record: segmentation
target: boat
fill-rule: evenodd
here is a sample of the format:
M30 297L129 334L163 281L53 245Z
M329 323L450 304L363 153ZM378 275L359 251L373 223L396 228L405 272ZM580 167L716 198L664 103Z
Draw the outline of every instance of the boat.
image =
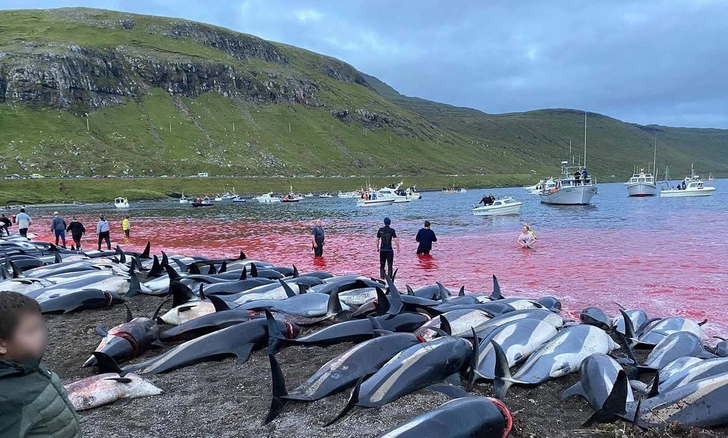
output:
M552 177L547 179L540 180L537 184L530 186L524 186L523 188L531 194L534 195L539 195L544 189L549 190L555 187L556 184Z
M391 205L395 202L394 199L384 198L378 198L374 198L366 199L361 199L357 201L357 207L378 207Z
M676 188L664 189L660 191L660 197L698 197L711 196L717 189L714 187L706 187L703 181L689 178L691 177L686 177L681 184L678 184Z
M649 165L647 174L641 168L639 173L635 172L633 174L629 181L625 183L629 197L640 197L653 196L657 193L657 188L655 180L655 176L651 173L649 173ZM653 159L653 169L656 168L656 134L655 137Z
M593 197L597 192L597 188L595 179L589 175L582 177L580 166L569 166L568 161L561 161L561 172L562 176L554 181L555 183L554 187L549 189L545 184L539 195L541 203L549 205L586 205L590 204ZM583 169L586 169L587 145L587 114L585 110L584 117L584 154Z
M345 199L349 199L356 198L360 197L360 195L357 191L343 192L339 191L337 196L340 198Z
M319 198L333 198L333 196L327 193L326 193L319 195Z
M306 198L313 198L314 196L314 194L312 193L308 193L303 196Z
M516 200L511 197L505 197L503 198L494 200L492 204L473 207L472 212L474 216L491 216L514 215L518 215L522 204L522 202Z
M247 200L243 198L241 198L243 197L239 195L232 199L232 201L234 204L238 204L247 202Z
M298 202L304 199L303 195L298 195L293 192L292 186L290 186L290 189L288 194L283 197L281 201L284 202L289 203Z
M114 201L114 206L119 209L124 209L129 208L129 203L126 197L116 197Z
M182 193L181 197L179 199L179 203L182 204L189 204L190 202L190 200L189 199L185 197L184 193Z
M214 206L214 203L208 198L210 197L206 197L204 198L198 198L194 201L190 202L191 207L209 207Z
M396 185L391 185L383 188L376 191L376 199L389 199L393 200L393 203L406 203L412 200L408 195L406 190L400 189L402 182Z
M255 197L254 199L263 204L268 204L277 203L281 202L281 198L275 196L274 197L272 192L271 192Z
M419 200L423 197L422 196L417 190L415 185L411 187L406 189L405 192L405 196L410 200Z

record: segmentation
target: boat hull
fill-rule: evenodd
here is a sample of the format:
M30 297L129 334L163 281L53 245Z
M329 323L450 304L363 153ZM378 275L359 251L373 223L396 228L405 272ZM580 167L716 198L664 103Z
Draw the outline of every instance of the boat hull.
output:
M642 197L655 196L657 189L654 184L638 183L636 184L628 184L627 187L628 196L633 197Z
M378 207L392 205L395 201L391 199L378 199L376 200L361 200L357 202L357 206L362 207Z
M473 215L478 216L497 216L514 215L518 215L522 204L518 203L519 204L515 204L499 207L494 208L484 207L477 207L472 210Z
M596 186L587 186L563 187L554 191L543 192L539 194L541 203L551 205L588 205L597 191Z
M660 197L702 197L711 196L717 189L713 187L702 187L704 188L689 190L691 189L683 190L662 190L660 193Z

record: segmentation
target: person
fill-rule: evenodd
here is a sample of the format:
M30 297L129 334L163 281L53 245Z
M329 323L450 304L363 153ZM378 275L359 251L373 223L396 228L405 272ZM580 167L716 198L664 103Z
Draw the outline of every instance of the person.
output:
M97 224L98 246L98 250L101 251L101 246L103 241L105 241L107 246L107 250L111 250L110 233L110 228L108 223L103 215L101 216Z
M526 249L534 249L533 247L535 244L536 240L535 236L528 225L524 225L522 229L522 233L518 237L517 241L521 248Z
M589 174L586 168L587 167L584 167L581 173L582 180L586 183L587 180L589 176Z
M21 208L19 213L16 215L15 222L17 223L19 230L19 234L23 237L27 238L27 234L29 227L32 223L30 216L25 212L25 208Z
M400 250L399 241L394 229L390 227L391 223L390 218L386 217L384 219L384 226L379 229L377 233L377 249L380 254L380 278L385 278L385 265L387 268L387 275L391 278L393 274L394 247L399 254Z
M485 194L479 203L480 204L481 202L484 206L491 205L492 205L495 200L495 198L492 194L487 196Z
M122 221L122 229L126 238L130 238L130 225L129 216L127 215Z
M66 231L70 232L75 246L76 250L80 251L82 246L81 239L86 232L86 230L82 223L78 221L74 216L72 222L68 226Z
M684 179L681 185L681 190L686 190L686 181L685 183Z
M429 255L432 248L432 243L437 242L437 238L433 230L430 229L431 223L427 219L424 223L424 227L418 231L415 239L419 244L416 253L418 255Z
M63 384L58 375L48 370L40 361L46 349L48 335L39 304L31 298L17 292L0 292L0 437L36 437L81 438L82 434L79 418L69 400Z
M323 257L323 249L325 237L325 233L323 229L323 223L321 219L315 221L311 231L312 247L314 251L314 257Z
M576 170L574 174L575 185L579 185L579 181L580 181L581 174L580 170Z
M0 230L5 232L3 233L9 236L10 234L9 229L12 225L11 220L4 215L6 214L2 214L0 217ZM1 236L3 234L1 233L0 233Z
M50 225L51 232L53 232L55 236L55 245L58 246L60 238L62 243L61 247L66 248L66 243L65 232L67 225L64 219L60 217L58 212L56 211Z

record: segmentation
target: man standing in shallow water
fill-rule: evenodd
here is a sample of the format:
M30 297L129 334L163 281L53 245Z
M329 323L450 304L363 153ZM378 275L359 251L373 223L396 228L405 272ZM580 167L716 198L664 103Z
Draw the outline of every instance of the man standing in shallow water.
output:
M319 219L314 222L311 233L312 237L312 247L314 251L314 257L318 258L323 256L323 249L325 237L325 233L323 229L323 223L321 219Z
M391 278L393 274L393 268L394 248L396 248L398 254L400 251L399 241L394 229L390 227L391 223L390 218L386 217L384 219L384 226L378 230L377 237L377 249L380 255L380 278L385 278L385 266L387 266L387 275Z

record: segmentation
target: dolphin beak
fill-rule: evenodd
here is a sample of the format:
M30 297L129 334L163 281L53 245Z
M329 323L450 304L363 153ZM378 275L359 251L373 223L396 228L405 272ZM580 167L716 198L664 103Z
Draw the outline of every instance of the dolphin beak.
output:
M117 361L127 360L133 357L134 351L133 347L126 339L119 337L112 337L103 347L100 351L111 357ZM83 365L83 367L90 367L96 365L96 360L94 356L90 356L88 360Z

